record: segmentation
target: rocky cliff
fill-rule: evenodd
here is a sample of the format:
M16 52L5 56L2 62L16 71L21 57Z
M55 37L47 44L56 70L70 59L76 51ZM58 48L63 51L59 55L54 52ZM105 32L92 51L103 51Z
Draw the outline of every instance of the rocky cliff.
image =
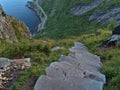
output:
M10 43L17 42L22 38L30 38L31 36L31 34L24 24L19 21L18 21L14 18L10 16L7 16L3 11L1 5L0 8L0 41L5 41Z

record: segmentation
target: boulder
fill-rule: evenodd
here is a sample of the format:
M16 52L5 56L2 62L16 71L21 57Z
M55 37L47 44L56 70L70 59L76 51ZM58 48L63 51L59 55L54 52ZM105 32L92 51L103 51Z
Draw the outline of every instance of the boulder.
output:
M3 69L10 65L10 60L6 58L0 58L0 69Z
M117 35L115 34L119 35L118 34L120 35L120 21L114 28L112 32L112 35Z
M54 78L63 79L64 79L72 77L78 77L85 78L83 77L98 81L105 82L104 77L105 79L104 75L103 75L98 71L100 70L98 70L93 66L88 65L87 67L87 64L79 63L81 64L70 64L69 62L63 61L59 63L59 62L52 63L46 70L47 76Z
M118 34L114 35L113 35L109 38L103 42L104 45L109 47L110 46L114 46L119 45L120 47L120 42L119 44L120 40L120 35Z
M65 48L58 46L56 46L52 48L52 51L57 51Z
M120 35L112 35L109 40L109 42L112 42L116 41L116 42L120 40Z
M30 59L31 58L25 58L21 59L17 59L11 60L12 65L15 66L21 66L18 68L23 69L24 69L31 66Z

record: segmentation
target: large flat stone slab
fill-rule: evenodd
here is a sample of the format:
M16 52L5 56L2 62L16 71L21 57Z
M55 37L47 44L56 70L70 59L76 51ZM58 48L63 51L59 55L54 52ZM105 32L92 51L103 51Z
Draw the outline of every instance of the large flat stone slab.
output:
M76 77L72 77L64 80L51 78L46 76L41 76L38 80L34 88L34 90L102 90L103 83L101 82L97 82L99 81L91 80L82 78L78 77L80 78Z
M79 67L75 67L74 64L71 64L65 61L61 61L63 62L55 62L50 65L46 70L46 74L50 77L58 78L65 79L65 78L73 76L78 77L86 78L93 79L99 81L105 82L104 78L106 77L98 71L100 70L94 70L97 69L89 65L87 67L86 65L81 63L81 64L77 66Z

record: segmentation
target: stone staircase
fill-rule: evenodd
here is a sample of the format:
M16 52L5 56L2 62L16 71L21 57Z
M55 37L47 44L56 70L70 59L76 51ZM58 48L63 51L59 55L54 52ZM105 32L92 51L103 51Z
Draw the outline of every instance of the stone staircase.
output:
M78 42L75 42L75 46L69 49L72 53L67 56L63 55L60 57L59 62L55 62L51 63L49 67L46 68L46 75L44 75L40 76L35 85L34 90L102 90L103 88L104 83L106 82L105 77L106 76L101 73L100 74L100 70L102 63L101 65L100 59L99 57L90 53L84 45Z

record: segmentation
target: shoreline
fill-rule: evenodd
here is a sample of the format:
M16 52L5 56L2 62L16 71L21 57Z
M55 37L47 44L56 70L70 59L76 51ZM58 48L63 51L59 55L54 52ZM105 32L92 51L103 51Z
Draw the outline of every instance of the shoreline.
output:
M37 32L42 31L45 27L46 22L47 20L47 16L42 7L38 4L38 0L34 2L32 1L31 3L30 1L26 3L28 4L26 6L34 11L40 20L41 22L38 24L37 29L36 28L34 35L33 33L33 38L35 36ZM32 6L32 4L33 4L33 5Z
M34 11L39 20L40 21L37 26L34 30L34 33L32 33L32 37L34 37L34 34L38 31L39 27L38 27L41 22L41 19L37 12L37 10L35 10L35 8L30 5L31 2L29 2L31 1L27 2L26 7L27 7L33 11L33 13ZM34 2L32 2L32 3L33 3Z
M33 7L28 3L30 2L27 2L26 7L27 7L33 11L33 13L34 11L41 22L41 19L37 11L38 10L33 9L35 8Z
M38 0L35 2L32 1L33 2L28 1L30 2L27 2L26 6L35 12L38 17L40 21L40 22L36 28L35 31L35 33L33 33L33 38L36 34L36 33L43 30L47 20L47 16L44 11L40 6L38 3ZM33 4L35 6L30 5ZM41 10L38 10L39 9Z

